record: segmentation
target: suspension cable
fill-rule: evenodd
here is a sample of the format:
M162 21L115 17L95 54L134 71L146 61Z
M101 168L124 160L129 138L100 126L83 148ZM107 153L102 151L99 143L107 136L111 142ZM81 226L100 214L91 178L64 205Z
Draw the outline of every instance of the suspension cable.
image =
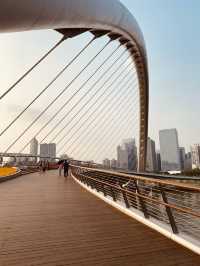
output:
M93 135L90 139L90 143L92 139L93 141L91 142L96 142L98 139L99 135ZM84 150L88 150L87 148L89 145L88 141L84 149L81 154L84 154ZM72 141L74 142L69 146L71 147L79 138L80 140L81 135L79 135L76 139L76 141ZM105 127L105 123L102 129L102 132L104 132L104 130L105 130L108 123L107 122ZM71 153L72 153L77 149L77 145L72 151ZM90 123L88 126L89 129L89 126L92 126L90 125L94 123ZM123 105L121 104L123 103L119 103L119 106ZM106 117L103 121L103 122L106 121ZM121 97L116 101L117 103ZM114 108L110 108L108 109L112 109ZM108 114L107 117L109 117ZM120 111L119 113L121 113ZM119 114L118 116L120 116ZM108 119L107 121L109 121Z
M101 90L110 80L116 73L120 68L127 60L126 58L120 65L109 77L97 91L93 94L79 110L70 120L56 135L50 142L54 141L63 131L78 115L88 104ZM76 106L78 106L78 105L91 89L93 89L96 85L109 70L111 67L100 77L97 81L96 81L86 93L69 111L63 118L64 119L60 121L62 121L67 117ZM112 84L121 76L119 75ZM118 61L117 59L115 62Z
M95 110L93 110L91 114L88 116L87 120L88 122L90 118L94 115L97 110L98 112L98 110L100 106L102 110L102 108L105 104L111 95L112 95L113 91L112 89L108 95L107 94L106 100L102 99L104 100L98 104ZM67 136L72 130L72 129L76 127L77 125L88 112L89 112L91 108L90 106L79 119L76 124L73 125L68 131L67 135L64 135L57 143L57 145L61 143ZM93 105L94 107L96 103L97 103L99 99L101 99L111 86L110 86L106 88L103 92L96 100ZM82 127L85 123L86 122L83 122L76 132L73 133L73 136L76 135L76 134ZM67 144L68 141L66 141L64 145ZM130 81L130 80L131 79L127 80ZM121 81L119 84L120 85ZM68 124L67 125L68 127Z
M98 81L96 81L84 95L79 99L77 103L72 106L72 107L56 124L47 134L40 142L41 143L52 133L65 118L73 111L75 107L79 105L82 100L89 94L89 92L93 90L95 85L101 80L99 78ZM122 45L120 44L106 59L85 82L81 85L80 90L89 82L92 78L102 67L113 55L119 48ZM68 100L67 100L54 116L49 120L49 123L52 122L52 121L55 117L59 113L64 109L71 99L70 99ZM48 124L44 124L46 125L42 128L44 129ZM107 72L104 72L104 76L105 74ZM38 132L41 133L41 132L42 131Z
M82 101L95 87L104 76L114 65L123 55L126 51L124 51L117 60L115 60L113 64L106 69L102 75L98 79L87 91L79 100L77 103L72 106L72 107L58 122L47 134L41 141L40 144L48 137L53 133L60 123L64 121L67 117ZM119 45L115 50L103 63L99 68L99 69L104 65L106 61L108 61L114 53L118 50L121 45ZM84 105L81 109L82 110L90 101L98 92L98 90ZM64 128L59 131L60 132L56 135L57 136L50 141L51 142L53 142L56 137L64 130ZM65 102L64 106L64 108L66 104Z
M76 140L72 142L68 148L69 151L70 149L77 140L76 138ZM118 110L118 115L122 113L122 110L125 108ZM106 123L110 121L108 119L104 125L104 129L106 124L106 127L108 123ZM121 102L120 107L124 101L125 99L126 101L126 98ZM104 122L106 119L106 118L104 115L103 124ZM76 148L74 148L72 152L73 152L77 149L77 145ZM86 136L86 132L88 136L87 129L85 133L84 136L85 134ZM80 135L79 137L82 136L84 135ZM112 124L114 124L113 122Z
M98 143L104 139L107 134L107 131L106 134L105 134L102 136L98 136L98 137L96 136L93 142L94 144L94 142L98 142ZM124 118L126 118L124 114L122 117L118 116L117 115L118 120L116 121L119 121L119 117L124 119L121 119L124 123L121 124L124 125L128 122L131 121L131 118L127 119ZM81 152L80 159L85 153L86 150L88 154L89 152L90 154L90 150L88 150L87 146L89 146L89 144L88 142L86 147L85 145L85 149ZM113 129L110 134L110 136L114 136L112 135L116 133L116 131L117 130ZM70 153L73 157L73 154L76 149L75 149L71 151ZM119 131L118 134L120 131L124 131L124 130L123 126L122 126ZM94 150L98 148L96 147L97 148L93 148L93 154L95 153ZM101 152L103 146L100 149ZM129 109L130 111L130 108Z
M30 73L49 55L65 40L68 38L64 36L64 37L60 38L62 39L60 40L46 53L29 69L12 85L0 96L0 100L1 100L10 92L23 80L26 76Z
M53 104L57 101L60 97L75 81L87 68L96 58L108 45L112 40L109 40L97 54L93 57L92 58L86 65L73 79L57 96L37 117L34 120L20 135L20 136L15 139L9 146L6 150L5 153L7 153L19 140L39 119ZM93 38L96 39L96 37Z
M44 125L40 128L34 136L35 137L36 137L52 122L56 117L70 102L76 95L76 94L80 92L90 80L101 68L112 56L119 48L122 45L120 44L112 53L109 57L107 57L104 61L98 68L75 92L58 110ZM59 121L49 133L41 140L40 144L52 133L63 120L65 118L59 120ZM75 106L77 106L80 101L93 89L94 85L93 83L93 86L91 86L90 90L85 93L78 102ZM31 140L19 151L22 152L27 148L31 141ZM75 108L74 105L71 109L65 116L66 116Z
M98 109L98 105L97 107L91 114L87 119L87 123L89 120L91 116L92 118L92 116ZM121 84L128 75L124 76L126 77L123 77L122 81L121 79L120 82L115 86L117 87ZM89 123L88 127L89 129L89 125L90 127L96 119L97 117L96 115L90 123ZM73 133L73 136L75 136L77 132L81 129L85 122L83 123L82 123L81 127L78 128L78 130L75 130L77 131ZM58 141L57 145L61 143L65 138L66 137L68 136L66 134L62 139ZM68 143L69 139L66 139L68 140L64 143L63 147L64 146ZM118 98L117 96L117 99L118 101L121 95L121 92ZM130 79L129 79L127 83L131 82L130 81ZM113 89L110 94L108 95L111 95L113 91ZM108 88L103 92L107 91L107 90L109 87ZM108 97L110 96L107 96L107 99L109 99ZM104 113L105 111L107 109L104 109ZM112 106L111 106L112 108L111 109L114 107ZM103 116L103 112L102 115L100 116ZM126 85L127 84L123 85L126 86ZM69 130L68 133L69 135ZM123 93L123 90L122 91ZM76 140L77 142L77 139Z
M101 142L107 134L107 131L110 132L109 130L105 131L104 129L106 129L108 122L106 125L105 123L102 131L104 132L103 138L101 134L100 138ZM98 141L99 143L99 135L95 135L95 140L92 142L97 142ZM137 98L138 97L134 97L134 99L133 104ZM119 113L118 111L118 117L120 113L121 115L121 110ZM113 129L112 132L115 133L115 129ZM111 121L113 122L112 125L115 125L115 122ZM130 109L131 111L131 108L127 109L129 110ZM123 103L119 104L122 105L122 104ZM111 132L110 136L112 134ZM91 138L90 141L91 143ZM106 120L105 118L104 120ZM87 144L89 144L88 142ZM134 116L135 118L135 115ZM116 117L115 118L116 120ZM133 117L132 118L133 120ZM109 123L109 120L108 121ZM74 150L73 151L74 153Z
M73 59L58 73L51 81L36 97L20 112L10 123L0 134L1 137L16 121L17 121L38 99L39 97L43 95L46 90L50 88L51 84L52 86L56 80L69 68L72 64L87 48L93 41L96 38L94 37L89 41Z
M113 136L115 132L114 132L110 134L110 138L112 139L111 143L109 143L109 145L106 150L109 150L113 147L113 145L116 141L116 139L121 139L124 134L124 130L122 126L121 129L118 131L117 136L116 135L114 139ZM126 130L127 133L132 127L132 124L131 123L132 119L133 118L129 117L124 124L128 124L128 128ZM103 152L101 151L106 149L103 148L107 146L106 145L102 146L98 152L95 157L98 158L98 155L102 153ZM81 155L81 157L83 153L85 157L86 159L87 157L89 152L85 154L83 152ZM94 151L93 152L91 158L93 157ZM96 151L95 152L96 154Z
M115 84L115 87L120 86L123 81L128 77L128 74L132 71L129 71L117 84L116 86ZM115 79L113 83L108 86L103 93L104 95L104 92L113 87L116 82L118 79ZM66 138L68 134L66 135L65 135L56 143L59 144L65 139L65 136ZM123 72L120 73L123 74L124 70ZM120 76L122 75L118 76L118 77L122 77ZM99 97L98 98L99 100Z
M110 150L113 145L113 143L115 143L117 139L121 139L122 138L121 136L122 135L124 134L124 130L123 127L122 127L115 137L114 139L113 134L114 136L115 132L114 130L113 133L110 134L110 139L112 139L111 143L109 143L109 147L106 142L105 145L100 148L100 150L98 150L98 153L96 157L98 158L98 155L101 154L102 150L105 150L104 147L107 147L106 150ZM130 120L130 122L134 120L133 119L135 116L137 119L136 118L135 122L138 121L138 116L137 118L135 114L134 116L129 118L130 119L127 119L126 123L123 124L128 124L129 126L128 125L128 129L126 129L126 133L129 129L130 128L133 127L133 128L134 129L136 129L137 125L134 126L134 127L133 126L131 122L129 125L129 122ZM119 138L120 130L122 134L121 133L120 137Z
M41 144L50 134L54 132L54 131L61 122L72 112L75 108L87 95L95 86L100 80L100 77L90 88L79 100L75 105L73 105L71 109L65 114L63 118L59 120L59 121L47 135L41 140L39 144ZM63 106L59 109L57 113L52 116L45 124L35 135L36 138L44 129L45 129L48 124L52 122L52 121L57 115L61 110L62 109L68 104L72 97L66 102L65 102ZM87 104L85 104L71 119L68 125L72 122L74 118L78 115ZM19 151L22 152L27 148L31 141L31 140ZM53 140L59 135L63 132L60 131L63 131L66 127L66 126L61 130L59 131L55 138L54 138L49 142L55 141ZM115 62L119 60L124 53L123 51L123 54L120 55L120 58L115 61ZM84 84L78 89L80 90L85 84ZM89 102L91 98L87 101L87 103ZM123 64L125 62L124 60ZM101 89L100 87L99 91ZM102 78L103 74L101 77ZM110 68L111 70L111 67ZM104 74L105 76L105 73Z

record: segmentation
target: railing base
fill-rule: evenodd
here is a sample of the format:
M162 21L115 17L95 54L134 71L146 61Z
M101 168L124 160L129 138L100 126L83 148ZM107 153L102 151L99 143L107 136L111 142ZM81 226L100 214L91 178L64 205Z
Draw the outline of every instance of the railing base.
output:
M129 209L126 208L125 204L123 205L120 201L114 202L111 197L106 197L101 193L98 192L93 189L92 189L78 180L76 178L73 174L71 174L72 178L80 185L91 193L93 194L107 203L125 214L138 221L155 230L163 235L197 254L200 255L200 242L187 236L182 233L178 235L174 234L173 233L170 227L158 221L153 218L147 219L144 218L143 213L133 208Z

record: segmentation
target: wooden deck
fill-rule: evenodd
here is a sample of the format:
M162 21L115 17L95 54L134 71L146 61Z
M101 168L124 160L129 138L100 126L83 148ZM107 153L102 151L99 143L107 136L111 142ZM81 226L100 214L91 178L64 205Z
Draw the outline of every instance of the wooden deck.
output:
M185 249L156 232L123 214L108 205L83 189L71 179L66 180L62 177L58 177L56 172L52 171L43 175L37 173L26 176L4 183L0 184L0 266L34 266L45 265L49 266L80 265L98 265L115 266L119 265L152 266L200 266L200 257Z

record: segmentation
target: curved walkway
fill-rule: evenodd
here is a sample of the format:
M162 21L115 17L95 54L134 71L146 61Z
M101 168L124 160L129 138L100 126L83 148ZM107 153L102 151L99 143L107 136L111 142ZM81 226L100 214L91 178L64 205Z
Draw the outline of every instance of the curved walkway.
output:
M100 265L115 266L119 265L152 266L200 266L200 257L185 249L156 232L123 214L108 205L83 189L70 178L66 180L62 177L57 177L57 172L53 171L42 175L37 173L21 177L17 179L4 183L0 184L0 266L31 266L46 265L50 266L79 265Z

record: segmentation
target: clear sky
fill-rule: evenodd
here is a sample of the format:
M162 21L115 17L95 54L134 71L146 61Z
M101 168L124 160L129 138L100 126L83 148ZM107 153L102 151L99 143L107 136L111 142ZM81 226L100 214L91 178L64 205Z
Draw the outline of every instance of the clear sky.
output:
M172 128L177 128L179 135L179 142L181 146L185 146L188 151L191 144L200 142L199 104L200 94L200 55L199 51L200 43L200 18L199 14L200 6L200 0L194 0L190 1L182 0L120 0L131 12L135 17L139 24L143 32L146 43L149 65L150 87L149 136L155 140L159 149L158 133L159 129ZM11 84L33 63L60 38L58 33L51 31L38 31L25 33L3 34L0 35L0 55L1 59L0 64L1 71L0 90L1 94ZM33 73L33 77L24 81L6 100L1 102L0 109L1 115L5 119L1 119L0 129L3 129L16 115L19 111L23 109L25 101L31 100L52 77L65 63L62 58L72 58L80 48L80 44L83 46L86 41L86 37L81 37L80 40L72 40L62 46L55 55L52 55L47 65L42 65L39 71ZM24 116L22 121L10 131L0 144L0 150L4 149L9 142L13 140L13 135L19 134L26 125L28 125L29 120L34 118L43 107L44 103L47 103L55 97L58 88L62 88L65 81L67 80L61 79L53 88L50 93L44 97ZM70 75L74 74L77 70L74 66L70 71ZM45 117L47 120L54 112L50 112ZM31 131L27 137L33 135L35 131ZM93 46L93 54L98 47ZM114 150L117 144L118 143L114 143ZM113 151L107 156L112 156ZM22 140L19 146L24 144ZM84 57L81 62L85 63ZM126 137L132 137L128 135Z
M177 128L179 135L179 143L189 149L190 144L200 143L200 124L199 120L200 114L200 51L200 18L199 14L200 8L200 0L194 0L190 1L184 0L121 0L134 15L138 22L143 32L146 43L149 61L150 81L150 112L149 135L158 142L158 130L166 128Z

